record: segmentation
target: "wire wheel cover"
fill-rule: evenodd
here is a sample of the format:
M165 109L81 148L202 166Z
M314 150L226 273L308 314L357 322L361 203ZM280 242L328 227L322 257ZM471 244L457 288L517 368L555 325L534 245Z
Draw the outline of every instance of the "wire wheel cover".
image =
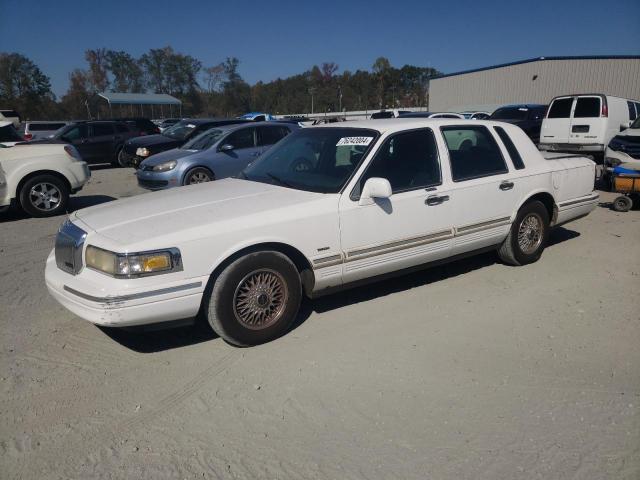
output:
M519 247L523 253L528 255L533 253L538 249L542 242L544 226L542 219L537 213L531 213L523 218L518 230L518 243Z
M265 269L250 272L238 285L233 298L233 307L236 318L244 327L255 330L267 328L279 320L283 313L288 299L288 290L284 278L276 271Z

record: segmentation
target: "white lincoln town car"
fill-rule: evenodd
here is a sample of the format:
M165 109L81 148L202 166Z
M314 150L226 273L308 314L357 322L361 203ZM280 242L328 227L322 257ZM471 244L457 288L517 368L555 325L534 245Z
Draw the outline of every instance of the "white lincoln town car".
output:
M70 311L91 322L105 326L131 326L204 316L216 333L232 344L246 346L268 341L285 333L296 317L303 295L315 296L402 270L492 249L509 265L522 265L537 261L545 248L550 228L588 214L597 205L598 195L593 192L595 163L578 155L541 154L522 130L509 124L488 121L393 119L325 125L302 129L284 138L235 178L151 193L73 212L60 229L46 265L46 283L51 294Z

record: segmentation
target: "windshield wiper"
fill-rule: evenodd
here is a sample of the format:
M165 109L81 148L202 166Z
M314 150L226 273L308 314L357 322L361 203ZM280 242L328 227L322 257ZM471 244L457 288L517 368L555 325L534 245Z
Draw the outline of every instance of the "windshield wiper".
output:
M270 178L278 183L283 186L290 188L297 188L292 185L273 174L269 172L264 173Z

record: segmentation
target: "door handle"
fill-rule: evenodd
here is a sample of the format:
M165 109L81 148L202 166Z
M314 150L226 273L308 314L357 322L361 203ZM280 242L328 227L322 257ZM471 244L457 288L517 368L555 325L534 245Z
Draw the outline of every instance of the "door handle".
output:
M435 195L429 195L425 201L425 204L429 206L434 206L442 204L444 202L449 200L449 195L441 195L443 196Z
M506 191L511 189L514 187L514 183L510 181L504 181L499 185L499 189L503 191Z

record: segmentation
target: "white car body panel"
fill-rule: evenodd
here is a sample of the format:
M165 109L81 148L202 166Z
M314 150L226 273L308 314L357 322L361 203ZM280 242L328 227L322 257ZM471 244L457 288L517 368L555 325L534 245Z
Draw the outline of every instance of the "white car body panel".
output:
M51 144L37 144L35 145L20 145L9 148L0 148L0 161L6 180L6 187L4 195L0 195L0 206L8 205L18 194L17 189L22 179L35 172L47 171L57 173L65 177L72 191L80 190L90 178L90 172L86 163L73 158L64 150L65 145Z
M82 248L90 244L110 251L130 253L178 247L181 253L183 270L141 278L117 279L85 267L74 275L58 269L53 251L47 262L45 274L48 289L57 300L82 318L101 325L135 325L192 317L200 308L206 286L212 274L236 254L247 248L286 248L299 253L306 265L302 275L307 293L317 295L330 288L483 248L496 246L503 241L520 206L533 195L542 193L554 197L554 224L586 214L595 207L598 197L593 191L594 163L588 158L553 154L546 160L520 128L503 123L479 121L472 124L504 128L518 149L527 168L516 170L510 161L507 150L498 142L509 169L508 173L454 183L451 178L447 148L438 127L448 125L468 126L469 122L457 120L392 119L342 123L338 128L367 128L380 131L380 137L339 194L321 194L244 180L229 179L146 194L78 211L69 220L88 233ZM438 146L442 175L442 184L430 189L419 188L395 194L385 201L362 204L349 196L380 146L389 135L417 128L432 128ZM430 195L449 196L448 200L434 207L424 203ZM502 192L499 187L504 180L514 182L514 188ZM335 124L310 128L333 128Z
M634 158L627 152L618 150L614 150L607 146L604 162L605 167L611 167L623 164L637 168L640 168L640 158ZM622 138L629 137L637 138L640 144L640 128L628 128L617 135Z

